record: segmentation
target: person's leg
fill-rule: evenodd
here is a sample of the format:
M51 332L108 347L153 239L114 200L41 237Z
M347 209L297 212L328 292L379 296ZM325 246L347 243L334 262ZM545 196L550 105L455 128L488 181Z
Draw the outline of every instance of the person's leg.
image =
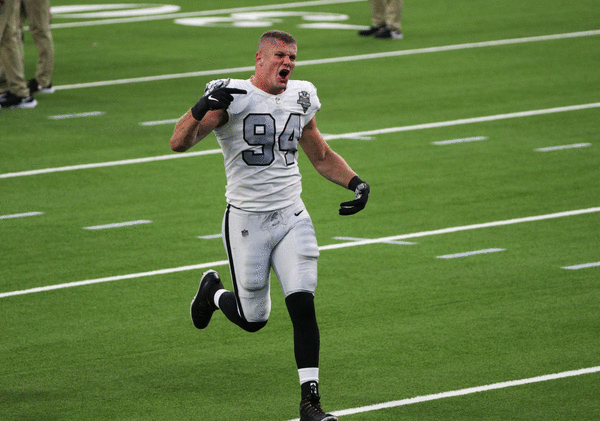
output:
M21 98L29 96L29 90L27 87L24 76L24 65L22 51L21 41L18 37L18 25L20 0L5 0L0 15L0 66L3 70L7 81L7 91Z
M30 32L35 44L38 57L36 68L35 80L39 86L35 89L43 93L49 93L54 92L52 85L52 79L54 60L54 47L53 40L50 28L50 5L49 0L23 0L29 25Z
M301 396L300 410L301 420L336 420L336 417L323 411L320 404L319 385L319 367L320 337L314 302L314 294L317 283L317 264L319 252L313 224L303 204L299 202L296 207L287 209L283 218L287 225L292 227L274 249L272 256L272 265L284 292L286 304L293 328L294 342L294 353L300 382Z
M402 0L387 0L387 4L385 8L385 23L387 28L391 31L401 32L402 3Z
M223 221L222 231L224 244L229 260L229 265L233 287L233 291L220 292L215 301L218 306L228 319L243 329L254 333L266 325L271 310L270 291L270 254L269 235L261 226L267 214L245 212L228 205Z
M385 16L386 18L386 7L383 0L370 0L370 5L371 13L372 17L373 27L378 28L384 27L386 23Z

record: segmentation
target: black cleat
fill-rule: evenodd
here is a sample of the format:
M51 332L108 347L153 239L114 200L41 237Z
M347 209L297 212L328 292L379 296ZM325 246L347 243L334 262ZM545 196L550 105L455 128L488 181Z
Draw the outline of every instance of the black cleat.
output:
M53 87L52 83L45 87L41 86L35 78L34 78L28 81L28 88L30 89L30 93L32 94L37 93L53 93L55 92L55 88Z
M373 37L377 39L390 39L399 40L403 39L403 34L399 31L391 30L385 27L380 29L375 33L374 32Z
M0 109L18 109L16 108L31 109L37 107L37 101L31 95L26 97L20 97L9 91L0 96Z
M214 298L215 292L224 287L217 272L213 270L208 271L203 273L197 294L192 301L190 308L191 318L195 327L199 329L203 329L207 327L214 311L218 309L214 303Z
M379 27L371 26L367 29L366 29L358 31L358 34L361 36L372 36L376 33L381 29L384 27Z
M334 415L325 413L322 409L320 403L320 395L312 393L301 400L300 405L300 421L338 421L338 418Z

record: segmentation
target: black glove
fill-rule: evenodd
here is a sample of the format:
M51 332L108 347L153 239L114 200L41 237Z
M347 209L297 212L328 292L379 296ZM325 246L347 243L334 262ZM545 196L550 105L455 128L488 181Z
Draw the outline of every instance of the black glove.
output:
M218 88L202 97L191 109L192 115L196 120L201 121L202 119L209 110L214 110L221 109L226 110L234 99L233 94L247 94L246 90L234 88L228 88L224 87L222 88Z
M358 176L354 176L349 183L348 188L349 189L355 192L355 200L341 203L339 213L341 215L351 215L356 213L364 209L368 200L370 189L369 185L365 182L361 180Z

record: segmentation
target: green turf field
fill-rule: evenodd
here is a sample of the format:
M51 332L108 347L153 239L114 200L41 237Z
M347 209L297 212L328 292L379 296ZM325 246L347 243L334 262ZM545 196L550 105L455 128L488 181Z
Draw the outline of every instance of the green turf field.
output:
M600 11L597 0L495 2L476 0L405 2L402 41L382 41L358 37L357 27L371 23L368 1L330 0L274 4L264 0L222 0L218 2L180 0L176 7L141 16L75 16L64 7L53 15L55 50L54 94L38 95L34 110L0 110L0 421L291 420L298 417L299 389L293 354L292 329L279 288L274 285L272 317L264 330L249 335L217 313L205 332L193 329L188 307L205 267L219 270L227 287L231 286L219 233L225 204L223 162L213 135L182 156L170 151L169 140L176 120L196 102L208 81L222 77L249 78L259 35L270 27L292 32L298 41L298 63L293 77L315 83L323 106L316 119L328 141L372 187L368 208L353 217L338 217L338 203L351 199L351 193L322 179L301 153L305 202L315 224L321 252L316 300L321 332L321 389L324 407L346 421L445 420L600 420L600 127ZM31 37L25 33L26 77L32 78L37 57ZM222 18L203 21L203 26L181 25L176 18ZM53 7L95 4L92 0L64 0ZM88 228L133 221L145 223L105 229Z

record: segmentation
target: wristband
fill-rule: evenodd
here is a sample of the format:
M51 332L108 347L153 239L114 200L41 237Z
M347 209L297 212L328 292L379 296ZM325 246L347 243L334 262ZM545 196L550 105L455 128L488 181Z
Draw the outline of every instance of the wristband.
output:
M350 181L348 185L348 189L352 191L355 191L358 186L363 183L365 182L358 177L359 176L354 176Z
M193 117L198 121L201 121L205 115L209 110L209 107L206 100L205 100L203 96L191 109L191 112Z

